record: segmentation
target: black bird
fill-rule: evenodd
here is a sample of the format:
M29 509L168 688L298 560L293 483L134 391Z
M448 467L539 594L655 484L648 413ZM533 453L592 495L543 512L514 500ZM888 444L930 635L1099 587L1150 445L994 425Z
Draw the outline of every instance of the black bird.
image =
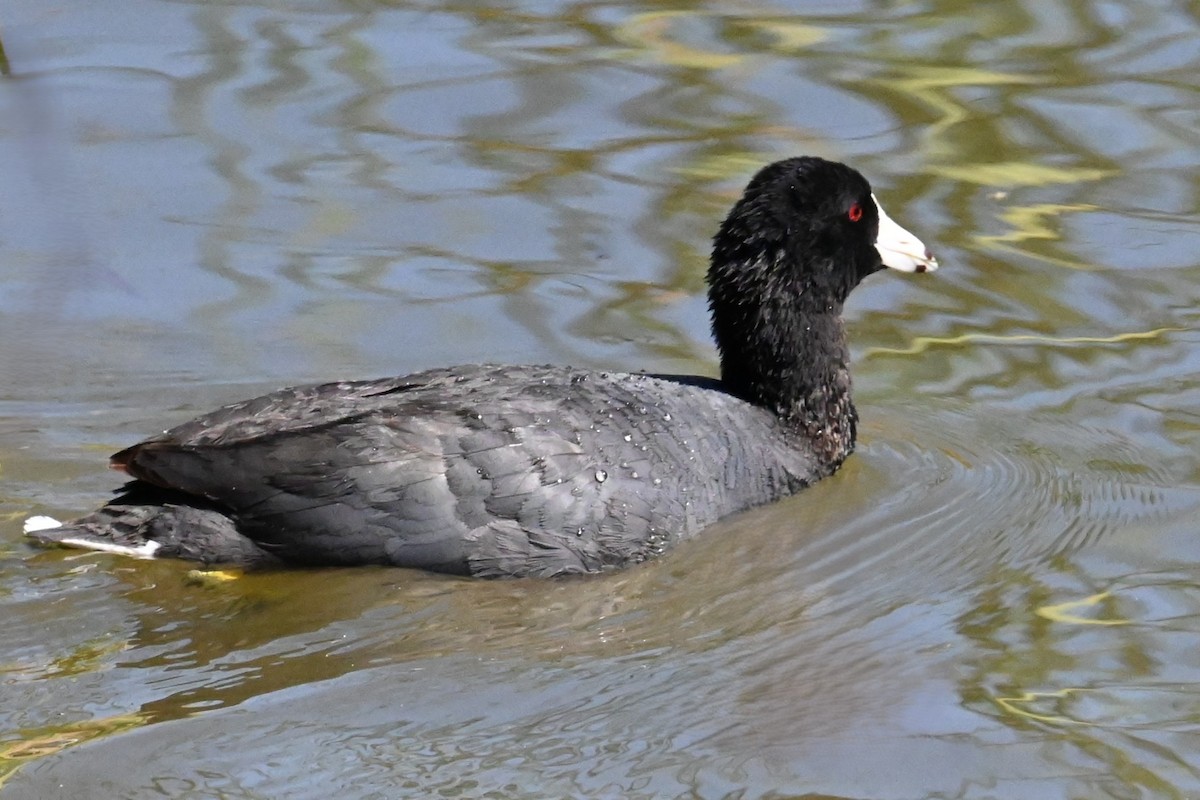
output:
M108 505L69 524L35 517L25 527L39 541L143 556L182 558L215 565L393 565L484 577L539 576L596 572L646 560L730 514L791 494L836 471L855 446L856 423L841 308L859 281L886 266L905 272L933 271L938 262L920 241L886 216L862 175L847 166L811 156L771 163L752 179L715 236L708 276L712 328L720 352L721 378L588 371L558 366L459 366L392 378L290 388L227 406L114 454L110 466L134 477Z

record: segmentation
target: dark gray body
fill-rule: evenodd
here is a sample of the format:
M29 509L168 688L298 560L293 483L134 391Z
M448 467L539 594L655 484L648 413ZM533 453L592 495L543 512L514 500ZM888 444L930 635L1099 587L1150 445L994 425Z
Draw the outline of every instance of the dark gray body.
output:
M646 559L726 515L787 495L830 473L776 415L723 392L714 380L593 372L548 366L470 366L434 370L405 377L292 388L224 407L115 455L114 463L142 481L208 499L207 509L159 495L157 511L119 499L98 513L39 537L56 541L86 533L89 523L104 527L104 540L114 541L113 528L124 524L130 547L152 537L162 545L155 555L184 557L211 563L386 564L481 576L542 575L593 572Z

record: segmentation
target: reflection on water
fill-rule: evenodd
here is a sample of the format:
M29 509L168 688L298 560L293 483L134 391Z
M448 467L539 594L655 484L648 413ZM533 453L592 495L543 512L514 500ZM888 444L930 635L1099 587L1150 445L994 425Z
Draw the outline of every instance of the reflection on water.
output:
M1200 30L1194 11L1172 3L868 4L800 9L552 3L525 7L431 2L336 6L137 2L107 10L17 1L1 32L13 77L0 84L0 375L0 601L7 624L0 656L0 797L586 796L591 797L1184 797L1199 794L1196 527L1200 514L1200 350L1196 349L1198 132L1194 77ZM19 537L25 514L82 511L114 486L104 454L195 412L284 383L484 360L713 372L702 284L709 235L746 178L761 162L802 151L847 160L869 175L893 215L934 245L945 268L927 282L872 279L850 303L864 444L839 475L784 503L737 518L656 563L590 581L479 583L394 570L341 570L190 579L186 565L32 550Z

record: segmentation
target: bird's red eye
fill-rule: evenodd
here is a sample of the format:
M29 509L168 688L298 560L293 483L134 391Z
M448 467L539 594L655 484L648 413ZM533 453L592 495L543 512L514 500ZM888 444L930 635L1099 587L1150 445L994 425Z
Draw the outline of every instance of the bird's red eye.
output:
M857 201L849 207L847 214L849 218L852 222L857 222L861 220L863 216L863 210L861 205Z

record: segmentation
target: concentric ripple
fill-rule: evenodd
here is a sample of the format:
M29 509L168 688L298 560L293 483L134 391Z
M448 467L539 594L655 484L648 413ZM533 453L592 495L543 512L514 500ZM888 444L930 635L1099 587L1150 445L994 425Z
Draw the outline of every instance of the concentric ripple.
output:
M1002 417L946 405L871 408L863 434L863 445L831 489L843 498L837 527L818 547L853 574L872 566L910 564L925 578L935 571L958 571L1002 563L1012 568L1074 552L1196 505L1196 493L1180 488L1180 481L1155 451L1114 432L1065 423L1061 417L1048 421L1011 414Z

